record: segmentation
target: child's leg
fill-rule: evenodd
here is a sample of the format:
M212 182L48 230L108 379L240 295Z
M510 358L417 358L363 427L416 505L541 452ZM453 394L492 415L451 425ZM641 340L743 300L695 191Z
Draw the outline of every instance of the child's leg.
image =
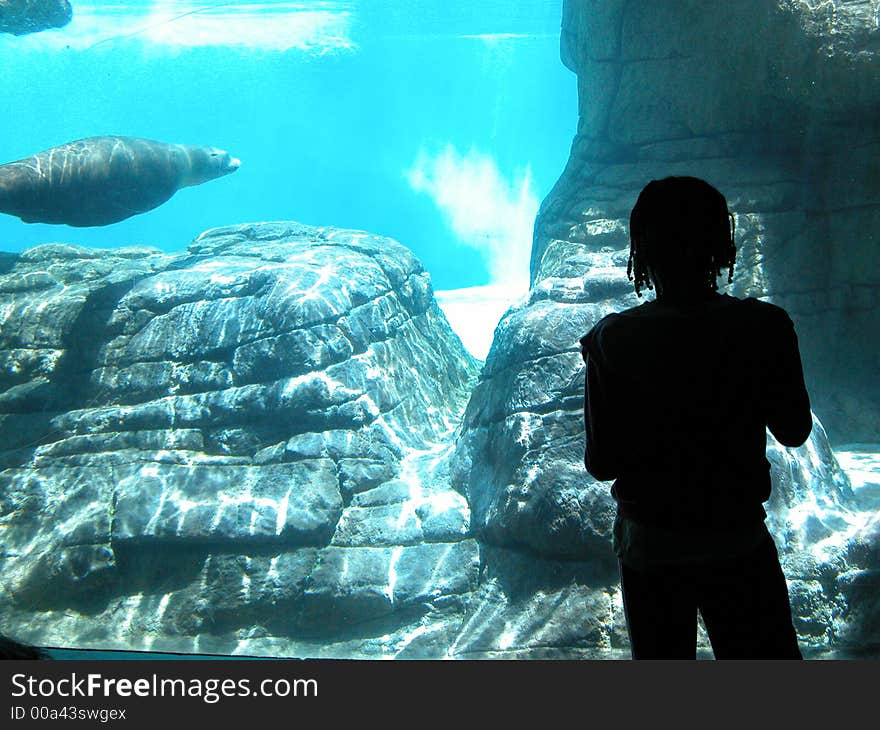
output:
M639 571L629 568L621 563L620 568L624 606L633 659L696 659L697 613L696 594L692 583L685 572L673 570L665 571Z
M775 545L768 534L766 541L754 552L739 558L714 563L701 574L698 602L716 659L756 658L765 659L802 659L792 621L787 585L780 566Z

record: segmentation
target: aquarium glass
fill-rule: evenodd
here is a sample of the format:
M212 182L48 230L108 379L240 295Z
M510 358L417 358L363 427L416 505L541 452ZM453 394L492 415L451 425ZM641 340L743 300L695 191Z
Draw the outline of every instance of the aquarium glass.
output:
M577 340L592 320L619 305L590 297L621 286L628 243L625 212L607 213L616 195L627 202L646 159L679 172L688 160L729 159L731 167L782 154L775 138L736 137L739 115L759 101L746 97L716 113L729 116L732 136L704 133L701 101L675 139L650 139L652 125L689 92L657 81L656 100L640 126L607 128L636 96L652 87L626 82L633 62L688 63L676 29L615 15L626 4L547 0L266 0L72 1L73 19L61 26L0 36L0 363L0 633L41 646L224 655L375 658L626 657L621 598L612 563L580 561L593 525L558 515L610 513L606 486L582 493L583 375ZM831 427L800 450L772 450L771 461L793 518L770 526L812 557L784 562L805 647L828 651L840 621L855 622L879 646L875 603L877 544L870 527L878 496L876 425L851 395L827 405ZM792 207L793 186L782 176L727 190L743 243L738 295L765 294L777 260L762 247L782 210L790 230L851 230L876 243L876 195L841 192L838 207L865 210L864 217L837 229L819 202ZM877 311L875 264L812 255L802 270L834 273L850 287L830 290L828 308L846 297L845 311ZM804 146L832 138L833 94L816 125L809 105L768 105L767 124L802 129ZM782 53L759 71L773 89L828 87L822 68ZM876 333L845 314L830 327L852 346L853 378L877 376ZM790 178L831 179L823 190L836 201L837 151L824 141L823 153L790 167ZM851 141L877 159L877 119L868 112ZM876 166L851 175L853 190L876 189ZM27 175L54 164L52 189L38 191ZM777 206L759 214L748 208L754 191ZM616 43L629 32L647 40L622 52ZM572 41L575 27L595 29L589 43ZM867 32L857 51L873 54L877 37ZM730 37L751 49L747 31L730 26ZM810 297L814 281L786 289ZM787 12L798 3L765 3Z

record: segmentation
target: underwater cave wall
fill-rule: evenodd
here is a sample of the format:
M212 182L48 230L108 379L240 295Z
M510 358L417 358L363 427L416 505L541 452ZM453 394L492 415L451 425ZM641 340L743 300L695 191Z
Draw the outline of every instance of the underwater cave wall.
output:
M627 645L615 560L609 542L615 506L607 483L594 481L584 470L584 369L577 340L604 315L640 303L627 276L628 215L641 189L650 178L682 173L708 178L726 194L738 219L739 268L732 294L766 297L790 309L798 327L814 403L849 438L877 433L876 367L877 273L871 264L878 211L876 162L869 159L879 140L872 106L878 79L869 48L876 38L867 2L813 12L803 4L670 2L566 2L560 43L564 62L578 74L580 118L568 165L538 213L531 263L532 281L528 297L501 317L486 363L465 412L453 462L453 484L469 498L472 533L484 544L479 614L486 616L483 646L495 652L529 650L559 656L625 656ZM817 418L808 443L787 450L767 435L773 493L767 505L768 520L789 585L794 623L806 656L876 656L880 640L877 553L880 524L874 508L861 503L837 462L822 424Z
M566 0L562 25L561 52L563 62L578 75L579 125L565 172L544 202L536 224L531 269L533 283L555 276L577 275L581 253L628 248L628 214L641 188L652 178L683 174L705 178L725 194L737 221L738 262L732 294L764 297L786 308L796 322L813 406L834 443L875 440L880 426L880 336L880 269L877 265L880 236L880 34L877 22L880 2L807 2L795 0L745 0L734 3L707 3L696 0Z

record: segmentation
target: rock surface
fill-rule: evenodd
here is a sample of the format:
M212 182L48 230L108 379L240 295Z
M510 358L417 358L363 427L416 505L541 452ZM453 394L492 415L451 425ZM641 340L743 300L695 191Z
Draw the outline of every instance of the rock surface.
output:
M148 249L91 250L62 245L44 245L0 261L0 460L0 525L3 530L1 610L15 635L38 635L43 643L212 651L339 655L396 655L421 635L443 632L477 587L478 545L470 536L468 504L449 485L445 467L451 436L476 373L476 363L464 350L433 300L429 277L408 250L391 240L359 232L277 223L209 230L179 256ZM422 638L419 652L430 652L433 643Z
M533 282L556 276L577 276L582 247L594 252L627 248L628 215L639 191L649 179L684 173L705 178L725 194L737 218L738 274L734 292L766 297L786 308L796 322L814 407L835 443L874 440L880 428L880 379L876 378L880 324L880 272L874 258L880 243L880 73L879 1L746 0L727 4L680 0L658 3L648 0L565 0L562 28L561 59L578 75L579 125L565 172L543 204L536 225L531 265Z
M453 464L453 483L469 498L474 536L486 546L483 614L498 606L478 645L488 654L537 648L555 655L604 648L610 656L626 647L615 560L609 545L614 506L607 484L593 481L582 468L584 369L577 340L604 315L639 303L626 276L629 213L641 188L650 178L682 173L704 177L726 193L737 216L738 274L729 293L762 297L786 306L796 321L815 405L850 439L863 432L873 438L880 423L880 384L872 371L878 340L857 334L879 331L878 269L870 264L880 228L880 186L874 153L880 146L876 100L880 85L875 55L877 3L780 3L757 0L724 5L682 0L668 2L567 0L563 16L562 58L578 75L580 118L568 165L542 206L535 227L530 296L501 319L488 358L465 414ZM857 499L835 459L823 426L815 419L811 439L800 449L783 448L768 434L767 449L773 484L768 520L789 581L795 622L804 652L814 656L880 654L878 635L876 526L872 510ZM590 626L577 606L589 606L598 617ZM537 625L539 633L524 635L519 628Z
M73 10L68 0L0 0L0 32L22 35L37 32L51 28L63 27L71 21Z
M617 253L584 254L592 279L552 277L536 283L527 302L505 315L481 375L436 307L427 275L409 251L393 241L359 232L277 223L220 228L201 235L183 255L147 249L91 250L56 244L0 257L0 511L1 631L42 644L269 655L421 658L430 657L623 658L629 654L616 571L608 537L613 508L607 484L592 482L583 470L583 371L576 340L592 320L633 301ZM879 638L875 603L877 526L860 512L817 421L811 442L793 451L768 443L774 481L770 524L782 551L803 647L808 651L848 656L868 651L865 637Z

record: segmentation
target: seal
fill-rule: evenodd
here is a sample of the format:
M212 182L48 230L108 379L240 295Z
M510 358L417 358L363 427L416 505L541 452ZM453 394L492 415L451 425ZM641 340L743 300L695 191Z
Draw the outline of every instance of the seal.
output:
M170 199L179 188L200 184L238 170L241 162L224 151L213 147L166 143L147 139L118 136L101 136L83 139L58 146L21 160L0 165L0 212L17 216L27 223L48 223L84 227L108 225L153 209Z

